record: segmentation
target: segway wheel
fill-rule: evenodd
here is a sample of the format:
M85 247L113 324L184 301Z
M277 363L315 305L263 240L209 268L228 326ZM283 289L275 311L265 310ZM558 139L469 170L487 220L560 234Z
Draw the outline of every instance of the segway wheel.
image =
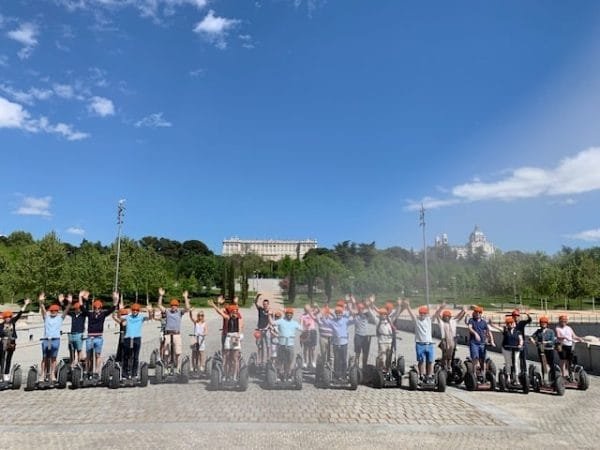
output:
M372 371L372 375L371 379L372 387L376 389L380 389L383 387L384 383L384 375L382 370L378 368L374 367L373 367Z
M212 390L218 390L220 382L220 371L216 368L213 367L211 371L210 378L210 383L209 385Z
M157 384L163 382L164 374L164 367L161 361L157 361L155 368L154 378L154 382Z
M256 377L257 371L257 355L256 353L252 353L249 358L248 361L248 370L249 376L254 377Z
M459 385L463 382L464 378L465 371L464 370L462 364L458 363L459 364L455 364L452 368L451 376L447 380L449 384Z
M350 390L356 390L358 386L359 368L355 365L354 365L350 368L349 372L348 377L349 378Z
M31 391L35 390L38 375L37 374L37 370L33 367L29 369L27 377L25 390L27 391Z
M275 385L277 376L276 371L271 362L270 361L267 365L266 370L266 387L270 389Z
M539 393L541 389L542 383L542 377L540 372L534 369L532 379L531 377L532 382L531 384L534 391Z
M152 369L156 367L156 363L158 358L158 351L159 350L155 349L151 352L151 354L149 359L148 368L152 368Z
M244 367L240 369L239 374L238 390L242 392L246 391L248 387L249 382L248 371L248 367Z
M71 386L72 389L77 389L81 387L82 369L77 366L72 369Z
M474 391L477 383L475 374L472 371L468 370L465 375L464 380L465 386L468 391Z
M303 372L302 365L299 366L301 367L296 368L294 374L294 386L296 390L301 390L303 385Z
M142 362L139 369L139 386L142 387L146 387L148 384L148 364L144 362Z
M524 394L528 394L530 390L530 381L528 376L524 373L523 373L519 375L519 380L521 384L522 390Z
M183 360L181 364L180 372L179 377L179 381L184 384L188 383L189 381L190 369L190 361L188 357L186 355Z
M496 365L495 365L494 361L489 358L486 359L486 364L487 370L493 374L494 378L496 377L497 369Z
M578 377L578 389L586 391L589 387L589 377L585 370L582 368L579 372Z
M490 387L490 391L495 391L497 386L495 374L494 373L490 371L486 371L485 376L486 381L489 383Z
M101 370L101 379L102 383L106 386L108 386L110 379L114 366L114 360L110 359L106 361Z
M447 381L447 376L446 371L442 369L443 370L438 371L436 376L437 380L437 391L442 393L446 391Z
M113 367L111 376L108 387L111 389L118 389L120 386L120 372L119 368L115 366L116 367Z
M501 392L505 392L507 386L506 373L502 370L498 372L497 380L497 384L500 391Z
M58 389L62 389L66 388L67 382L68 373L68 369L67 365L63 364L58 370L57 383L57 387Z
M555 392L558 396L562 396L565 394L565 390L564 379L561 375L557 375L554 381L554 388Z
M12 382L11 389L14 390L19 390L21 386L22 382L22 371L21 367L15 367L17 368L13 369Z
M325 388L329 388L332 382L333 374L331 369L326 363L323 367L321 383L321 387Z
M401 376L405 374L405 360L403 356L400 356L397 360L396 366L397 370Z
M409 389L413 391L417 390L418 386L418 373L414 370L410 370L408 374L409 382Z

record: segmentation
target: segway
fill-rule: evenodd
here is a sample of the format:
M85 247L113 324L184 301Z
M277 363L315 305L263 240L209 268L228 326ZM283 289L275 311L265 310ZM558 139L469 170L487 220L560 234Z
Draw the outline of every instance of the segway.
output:
M248 376L248 368L240 352L239 357L239 370L236 377L232 377L225 374L224 362L223 357L220 351L217 351L212 358L210 377L210 381L207 388L215 391L220 390L247 391L249 379Z
M507 349L511 350L512 366L509 373L506 365L498 372L497 383L498 388L501 392L508 391L521 391L525 394L528 394L530 389L529 380L526 367L521 366L518 376L516 373L516 353L522 349L518 347L504 347Z
M10 379L5 382L3 376L5 373L5 371L8 352L8 347L13 339L8 337L2 337L1 341L2 363L0 366L0 391L11 389L12 390L16 390L20 389L22 382L22 370L19 364L13 364L10 375Z
M289 376L286 376L283 370L283 364L281 350L278 350L278 355L275 361L269 361L266 366L265 377L265 388L271 390L301 390L303 382L303 363L301 354L296 355L295 364L290 370Z
M165 350L168 354L168 361L164 362L162 358L156 361L154 379L154 384L167 383L181 383L185 384L189 382L190 374L190 357L184 354L182 357L180 370L177 369L176 356L174 350L174 334L170 333L170 342L166 345Z
M483 390L495 391L497 386L496 381L496 374L497 370L494 362L489 358L485 358L484 367L475 367L473 362L468 356L464 362L465 368L464 382L465 386L468 391Z
M565 388L564 379L561 374L560 367L555 363L548 371L547 366L547 360L544 348L546 342L537 344L538 353L540 360L541 370L530 365L529 370L530 386L535 392L542 393L554 393L559 396L563 396L565 392Z
M334 362L333 367L330 361L324 361L320 354L317 363L316 386L325 389L343 389L356 390L359 382L359 369L356 363L354 356L349 357L346 372L343 374L334 374L335 360L335 350L334 352Z
M91 351L86 356L86 361L85 365L79 362L72 368L71 385L71 389L75 389L93 387L105 387L109 385L110 377L114 363L114 357L111 356L103 365L99 375L97 371L95 348L92 341ZM84 342L94 338L88 336L82 338ZM91 370L88 369L90 360L91 357Z
M376 389L398 387L402 387L402 378L405 373L405 360L403 356L396 357L396 346L395 343L392 347L392 357L390 367L385 367L386 360L377 365L367 365L366 372L365 383Z
M191 357L191 369L189 375L190 379L197 379L208 378L208 371L206 368L211 359L212 358L208 358L205 362L205 370L201 370L198 364L198 361ZM199 352L202 345L205 339L205 336L197 336L194 334L189 334L189 336L194 337L195 341L193 345L193 351L200 353Z
M577 357L574 352L572 352L569 366L569 370L568 377L563 379L565 388L571 389L586 390L589 388L590 379L587 373L583 367L577 363Z
M417 365L413 365L408 373L409 390L415 391L417 390L430 391L445 392L447 385L447 378L446 371L440 366L434 366L433 378L429 378L423 375L420 377Z
M156 365L156 363L161 357L160 349L153 349L150 355L148 366L151 369L155 369ZM159 343L160 341L160 347L164 349L164 343L165 339L164 332L164 328L162 325L157 328L160 330Z
M52 357L51 356L51 346L49 346L44 353L45 371L43 380L39 382L39 374L40 370L37 364L31 366L28 372L25 390L28 391L54 389L54 388L63 389L67 387L68 366L62 359L58 362L55 375L56 375L56 381L52 381L51 374ZM44 338L40 338L40 341L47 341L61 338Z
M111 389L117 389L123 387L146 387L148 384L148 364L143 361L139 361L137 367L137 375L133 376L133 353L134 338L131 338L129 348L122 347L122 358L120 361L116 359L114 361L111 370L110 379L107 386ZM127 372L130 376L125 376L125 370L124 363L126 350L131 356L128 362Z
M264 359L268 359L270 354L268 347L270 344L268 331L266 330L255 329L254 334L257 347L257 352L253 352L248 359L247 363L249 376L255 378L264 378L266 375L267 363L259 361L258 352L262 351ZM262 336L264 332L266 336Z
M457 386L461 384L464 380L465 372L465 367L461 359L456 357L456 343L455 345L452 354L451 364L449 368L445 367L443 359L435 359L435 367L443 368L446 372L446 379L447 385L453 385Z

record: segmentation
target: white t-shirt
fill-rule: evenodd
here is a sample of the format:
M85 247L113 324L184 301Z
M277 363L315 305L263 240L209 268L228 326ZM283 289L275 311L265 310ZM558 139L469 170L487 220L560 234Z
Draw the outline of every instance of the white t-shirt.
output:
M563 327L557 326L555 329L557 337L562 344L566 346L572 346L573 344L573 331L571 327L567 325Z
M446 339L450 341L454 341L454 339L457 333L457 320L453 318L449 318L451 319L447 322L443 321L445 320L440 320L439 323L441 334L442 339ZM447 335L447 330L449 329L449 335Z
M426 343L433 343L432 334L432 321L430 316L427 316L423 319L415 318L415 342Z

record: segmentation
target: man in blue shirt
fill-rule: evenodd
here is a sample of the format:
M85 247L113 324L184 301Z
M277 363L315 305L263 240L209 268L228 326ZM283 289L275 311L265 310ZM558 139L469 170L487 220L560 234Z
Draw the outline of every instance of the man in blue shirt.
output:
M294 309L290 307L286 307L284 313L284 318L275 321L274 323L278 337L278 351L277 349L278 358L282 363L283 367L283 371L285 379L289 378L291 374L291 366L293 359L296 332L301 331L301 324L297 321L293 320Z
M474 306L472 317L467 323L469 332L469 342L470 356L475 368L483 369L486 361L486 346L488 343L493 346L495 346L493 335L490 330L487 322L482 318L483 308L479 306Z
M337 380L345 378L347 367L348 329L349 325L354 325L355 321L353 317L350 317L344 314L344 307L340 305L335 307L335 315L333 319L324 319L324 322L330 326L333 332L334 366L334 372Z
M141 346L142 328L143 323L153 317L152 309L148 309L148 316L140 316L141 306L136 303L131 306L131 313L123 318L117 316L117 313L113 314L114 321L126 326L125 331L125 335L123 343L123 376L128 379L135 378L138 372L139 358L139 354Z

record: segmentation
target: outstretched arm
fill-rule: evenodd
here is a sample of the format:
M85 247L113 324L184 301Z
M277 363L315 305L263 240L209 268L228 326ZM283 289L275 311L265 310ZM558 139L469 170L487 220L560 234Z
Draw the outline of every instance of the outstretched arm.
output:
M38 300L40 308L40 312L43 320L45 320L46 316L46 312L45 305L44 303L46 298L44 292L41 292L38 296Z
M455 317L456 320L459 321L463 319L466 313L466 309L463 305L463 308L461 310Z
M68 294L67 297L67 305L62 314L62 318L64 319L67 315L71 307L72 303L72 299L73 299L71 294Z
M162 303L163 303L163 298L165 293L165 289L161 287L160 287L158 291L159 295L158 300L158 307L161 312L164 312L165 310Z
M190 306L189 293L186 289L182 294L182 297L184 298L185 306L185 310L183 311L187 312L190 311L191 313Z
M208 303L219 315L225 319L227 319L230 317L222 311L214 302L213 300L209 300Z

